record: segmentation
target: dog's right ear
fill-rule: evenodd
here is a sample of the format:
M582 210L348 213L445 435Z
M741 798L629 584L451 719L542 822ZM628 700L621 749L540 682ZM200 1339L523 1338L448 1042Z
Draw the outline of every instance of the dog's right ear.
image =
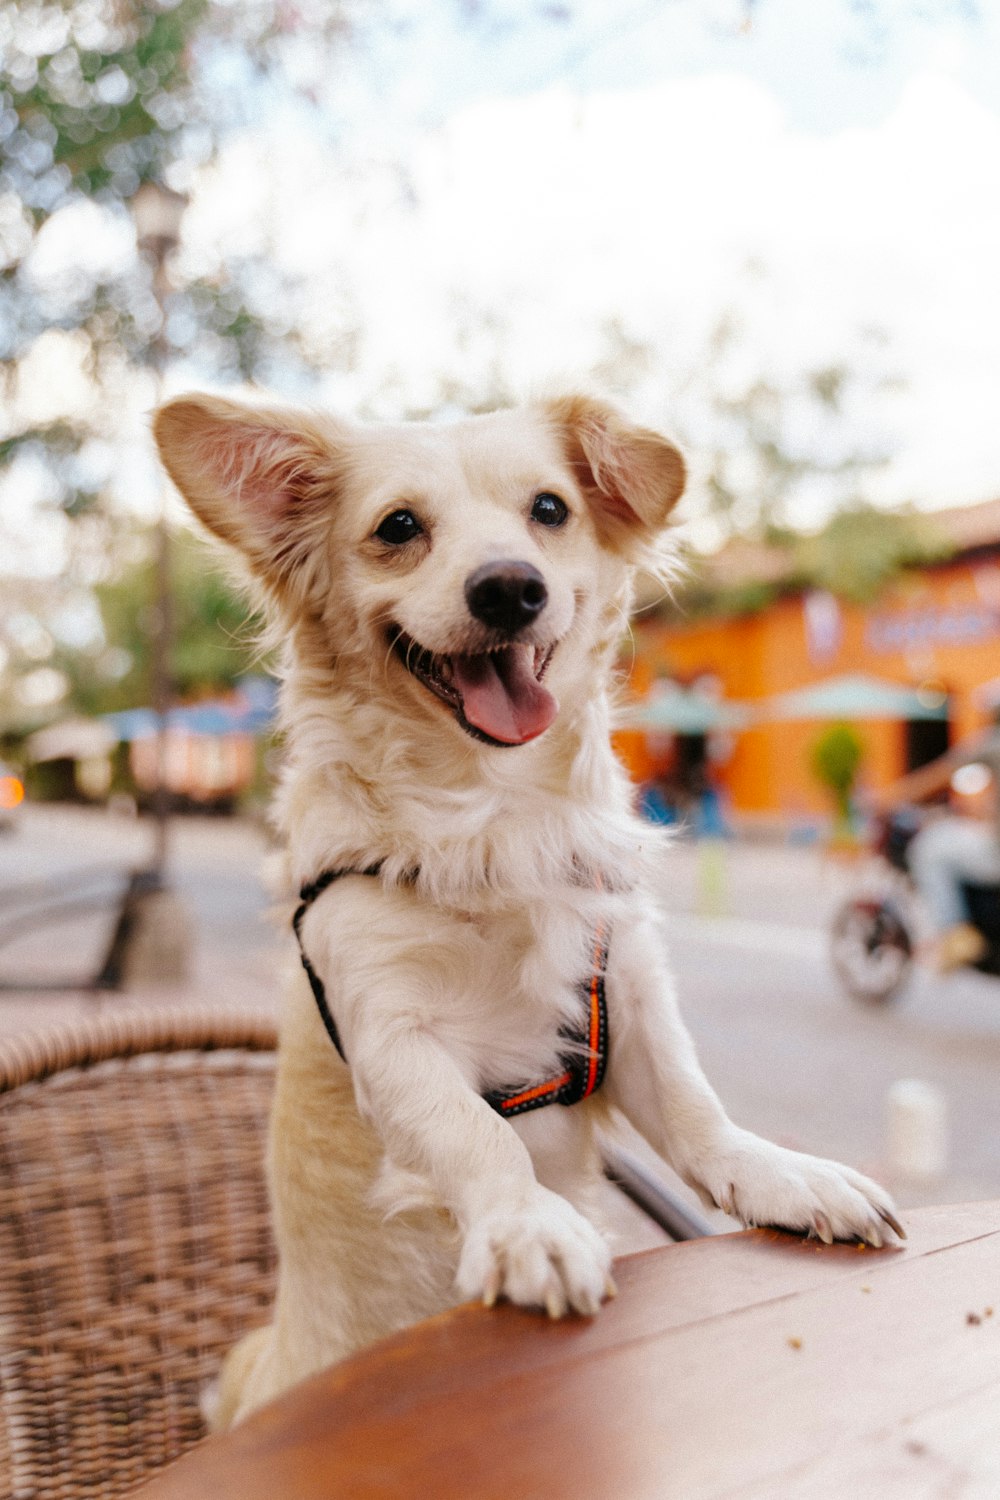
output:
M277 408L260 408L194 393L171 400L155 412L154 432L161 458L174 483L203 523L220 538L238 548L259 572L277 582L308 554L342 480L344 434L335 422Z

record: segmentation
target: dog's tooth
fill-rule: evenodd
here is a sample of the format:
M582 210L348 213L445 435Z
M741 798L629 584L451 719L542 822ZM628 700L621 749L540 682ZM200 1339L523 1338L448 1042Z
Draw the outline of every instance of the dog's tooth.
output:
M609 1299L613 1299L617 1297L618 1293L618 1289L613 1277L609 1275L606 1280L604 1292L605 1297Z
M483 1304L489 1308L493 1307L498 1299L501 1283L501 1274L498 1267L494 1267L487 1275L483 1291Z
M557 1320L561 1318L565 1310L565 1301L555 1288L550 1288L545 1297L545 1307L550 1319Z

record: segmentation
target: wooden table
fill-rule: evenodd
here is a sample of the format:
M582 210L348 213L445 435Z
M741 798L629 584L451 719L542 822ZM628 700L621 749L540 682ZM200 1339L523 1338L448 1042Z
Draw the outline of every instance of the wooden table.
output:
M728 1235L659 1248L617 1262L620 1296L594 1319L553 1322L519 1309L462 1307L407 1331L307 1381L230 1433L207 1440L142 1490L143 1500L498 1500L697 1500L735 1496L743 1500L850 1500L934 1497L1000 1498L1000 1202L910 1211L906 1248L886 1251L820 1244L765 1230Z

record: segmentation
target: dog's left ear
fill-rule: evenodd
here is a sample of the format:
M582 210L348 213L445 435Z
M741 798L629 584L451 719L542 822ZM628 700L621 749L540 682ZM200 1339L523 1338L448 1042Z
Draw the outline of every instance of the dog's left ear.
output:
M555 425L575 478L594 511L598 524L612 542L626 543L631 539L651 540L662 530L685 485L685 463L678 449L658 432L633 424L610 404L585 396L572 396L545 402L543 409L547 419Z

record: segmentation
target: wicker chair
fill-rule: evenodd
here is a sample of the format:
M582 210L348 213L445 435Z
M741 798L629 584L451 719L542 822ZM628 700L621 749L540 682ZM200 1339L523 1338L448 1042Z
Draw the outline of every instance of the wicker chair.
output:
M123 1495L202 1436L199 1391L217 1370L222 1353L248 1328L266 1321L274 1280L274 1258L263 1173L264 1135L274 1069L275 1030L269 1022L177 1012L100 1020L0 1043L0 1494L13 1500L72 1500Z

